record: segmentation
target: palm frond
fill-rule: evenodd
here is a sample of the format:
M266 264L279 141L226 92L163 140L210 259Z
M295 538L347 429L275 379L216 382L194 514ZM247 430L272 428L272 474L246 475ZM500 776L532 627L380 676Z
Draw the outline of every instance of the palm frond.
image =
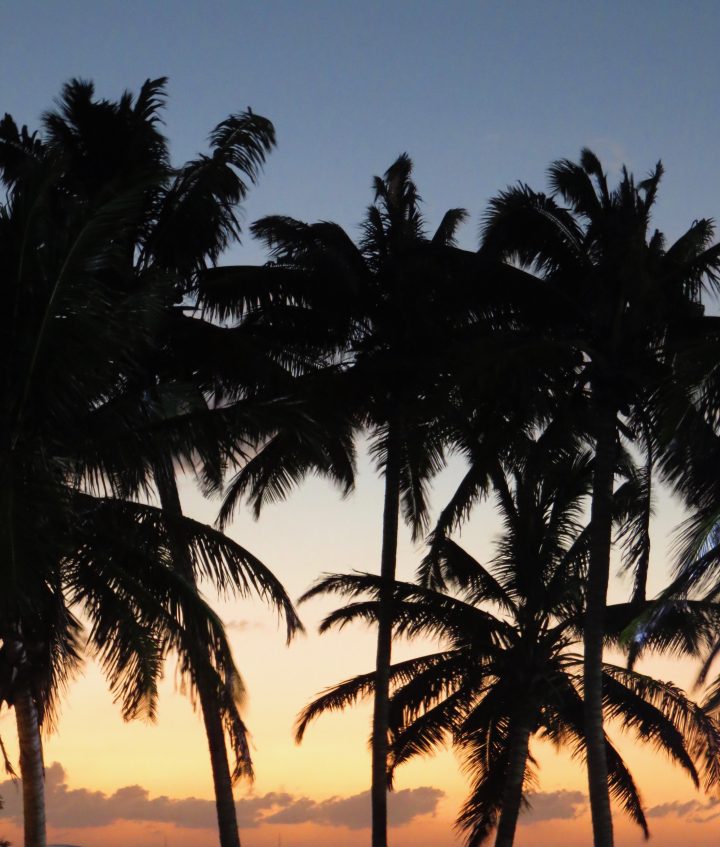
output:
M458 228L468 217L468 212L464 209L457 208L448 210L445 214L434 235L432 236L431 243L436 246L456 246L456 233Z
M164 555L169 557L173 548L171 538L180 539L189 556L197 577L207 579L220 591L232 590L243 596L253 593L275 608L285 620L288 640L303 629L293 605L281 584L267 566L245 548L217 530L183 515L172 515L159 508L143 504L106 498L80 497L87 526L84 536L85 550L99 556L102 549L107 557L112 554L130 560L136 550L157 551L161 562Z
M517 607L511 596L489 570L476 560L455 542L446 537L437 537L433 534L430 547L436 564L438 578L443 586L459 592L469 603L476 604L487 602L497 605L505 612L516 613Z
M346 497L354 486L354 459L355 453L350 434L346 431L338 433L337 439L333 442L310 420L306 429L292 430L286 429L271 436L254 457L248 460L229 482L218 517L219 527L225 527L232 518L239 501L245 493L249 492L253 510L257 518L264 505L283 500L310 473L322 474L331 478Z
M295 728L295 743L300 743L310 722L325 712L341 710L372 694L374 689L376 675L374 671L342 682L325 690L302 710L296 721ZM390 683L395 686L406 684L415 678L417 673L444 661L448 654L440 653L434 655L409 660L391 665L390 672Z
M697 762L705 786L708 790L720 783L720 724L695 703L687 699L683 692L671 683L659 681L633 671L605 664L605 675L635 695L639 710L635 718L629 710L622 718L637 722L638 730L642 738L657 732L658 747L679 761L685 759L685 768L692 777ZM658 714L675 729L676 737L669 726L662 727ZM649 722L657 720L657 730L651 728ZM627 698L626 691L621 693Z

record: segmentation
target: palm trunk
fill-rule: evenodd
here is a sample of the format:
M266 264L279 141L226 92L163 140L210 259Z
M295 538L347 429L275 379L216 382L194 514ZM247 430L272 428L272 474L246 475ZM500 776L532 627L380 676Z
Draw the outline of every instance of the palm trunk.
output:
M608 771L603 720L602 666L605 614L610 565L613 490L616 455L616 410L611 406L600 406L596 420L596 442L591 513L591 536L584 633L584 703L589 795L591 808L595 847L613 847L613 828L608 785Z
M207 738L213 779L220 843L221 847L240 847L240 840L224 730L214 690L210 686L199 684L198 690Z
M385 473L385 488L381 564L381 582L379 604L375 694L372 731L372 774L371 795L372 817L372 847L387 847L387 776L389 713L389 681L391 657L393 618L393 584L395 579L398 535L400 478L400 441L397 423L391 422L388 433L388 443Z
M14 705L20 754L20 765L23 797L24 847L47 847L45 808L45 781L41 739L36 704L27 685L19 685L14 694Z
M529 724L521 721L515 727L511 727L511 737L509 751L508 767L503 791L501 813L496 835L495 847L512 847L522 801L522 793L529 750L529 741L531 732Z
M206 732L213 779L218 827L221 847L241 847L224 729L215 691L211 684L207 684L199 674L197 681L198 694ZM167 463L163 468L156 468L155 477L162 508L169 515L178 517L183 514L172 464ZM195 583L195 578L184 542L175 540L174 544L173 557L186 579ZM192 615L187 613L186 618L189 628L192 628ZM196 639L198 649L202 649L201 638Z

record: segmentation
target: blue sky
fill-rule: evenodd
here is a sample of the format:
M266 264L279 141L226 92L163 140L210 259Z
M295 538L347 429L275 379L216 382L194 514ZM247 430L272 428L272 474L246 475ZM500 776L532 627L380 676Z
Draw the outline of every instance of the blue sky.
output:
M656 221L675 236L695 218L716 214L720 184L715 152L720 130L717 101L720 55L720 8L713 0L608 2L465 2L312 0L249 2L193 2L53 0L4 1L0 10L2 108L33 127L64 81L74 75L94 79L101 94L114 97L124 88L136 89L147 76L170 76L167 128L178 159L200 150L209 129L228 112L251 106L276 122L279 144L246 207L248 220L276 211L308 219L332 219L352 228L370 199L370 176L383 171L402 150L411 153L431 224L450 206L465 206L473 216L462 233L465 246L476 244L478 220L489 196L516 179L543 187L545 169L553 158L577 155L584 144L594 148L611 169L623 161L642 175L661 157L667 168ZM261 261L260 249L248 245L243 260Z

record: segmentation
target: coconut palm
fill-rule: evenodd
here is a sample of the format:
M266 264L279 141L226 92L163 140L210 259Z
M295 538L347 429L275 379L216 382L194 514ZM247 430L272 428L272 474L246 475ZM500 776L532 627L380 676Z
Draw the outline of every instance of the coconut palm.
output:
M166 140L157 129L165 80L147 81L135 99L128 92L116 102L95 100L92 84L75 80L64 87L57 111L46 114L42 138L19 129L8 116L0 128L0 164L5 184L19 197L33 181L47 179L49 231L73 234L73 220L92 220L106 207L115 208L129 192L133 206L116 235L106 224L104 250L112 252L113 261L95 269L107 290L140 308L152 302L152 356L149 344L133 351L134 324L124 329L134 368L118 366L92 416L82 406L74 411L89 418L82 453L66 453L86 486L106 488L123 497L139 492L154 478L172 532L177 534L169 560L187 582L194 584L197 567L190 549L185 549L173 464L178 458L193 466L199 459L208 475L217 474L220 424L208 422L205 392L209 369L220 370L221 355L231 349L216 327L201 326L177 307L198 271L217 261L221 251L238 233L237 207L275 138L270 122L251 113L227 117L211 134L212 152L173 170L169 163ZM223 846L238 844L232 788L232 779L251 770L244 726L237 710L237 676L223 637L216 628L209 634L202 605L187 596L174 607L194 636L186 638L182 665L199 697L208 732ZM211 338L215 362L206 353L198 365L178 355L181 341L186 353ZM226 585L237 588L247 576L240 578L236 560ZM234 772L230 773L225 742L226 732L236 757ZM269 586L260 571L251 579L264 594ZM123 318L138 322L125 311L113 317L112 326L116 332ZM61 256L60 238L53 236L52 248ZM245 557L245 568L260 566L255 559ZM235 423L244 413L224 416ZM291 611L290 628L297 628L297 619ZM274 602L279 596L274 589L267 594ZM250 385L258 380L257 372L248 377Z
M253 319L291 339L329 365L314 376L312 386L331 397L335 408L333 451L323 454L324 467L302 453L295 433L279 433L259 455L243 466L229 484L220 520L227 523L240 497L249 491L257 513L265 502L282 496L310 470L331 471L347 490L350 483L351 432L361 430L369 433L371 454L385 483L380 571L383 588L378 622L377 669L379 680L374 699L372 759L372 845L386 847L387 807L385 776L388 746L388 671L391 659L391 611L400 510L416 537L428 526L427 485L444 464L445 434L442 411L448 393L447 380L451 366L449 353L464 328L479 317L471 306L471 272L476 270L477 258L454 247L454 234L466 213L456 208L447 212L433 237L427 236L409 157L402 154L382 177L374 180L375 198L362 224L363 237L358 245L339 226L325 222L310 224L277 215L255 222L251 231L269 247L272 259L264 274L236 268L234 290L232 273L206 294L208 306L227 314L234 300L252 311Z
M121 280L124 273L122 254L129 243L129 230L141 198L138 189L127 190L92 210L65 213L59 227L57 211L66 201L57 187L58 167L54 158L46 158L21 179L10 181L7 198L0 208L0 261L5 309L2 318L2 364L0 428L0 565L4 586L0 615L3 663L11 666L12 696L20 739L27 845L44 845L43 768L37 728L76 661L76 624L65 606L60 562L72 544L74 525L71 506L73 463L91 436L91 419L118 395L149 345L157 312L152 291L145 299L107 284L109 276Z
M611 847L613 842L606 751L602 721L602 645L610 559L613 491L620 433L638 435L648 424L663 429L651 412L653 395L671 380L671 354L678 327L696 319L701 288L712 281L720 264L720 246L711 246L713 231L711 221L699 220L670 247L659 232L650 233L650 218L663 170L660 162L646 180L637 183L625 169L618 187L611 191L598 158L586 149L577 164L564 159L554 163L548 172L554 196L548 197L522 185L503 192L491 202L484 229L483 251L514 262L537 275L537 282L546 297L547 310L537 312L538 332L583 354L577 370L577 384L587 392L594 421L592 436L595 452L592 504L592 532L584 639L584 694L589 787L596 847Z
M406 583L395 583L395 634L439 639L440 651L391 666L390 726L392 739L388 780L399 765L452 739L471 781L471 792L457 819L469 845L482 844L496 827L496 847L512 846L519 814L538 775L529 747L531 737L544 738L586 759L588 747L583 717L583 660L577 649L581 634L590 535L583 521L584 504L592 486L592 455L558 443L558 433L550 428L538 441L517 439L513 452L497 463L492 479L504 528L491 563L482 565L449 538L435 539L436 575L451 593ZM720 779L720 726L672 684L605 662L602 671L605 717L634 733L639 741L653 744L687 772L693 782L711 789ZM331 592L354 601L325 618L322 631L357 621L374 622L379 612L380 582L368 574L326 576L305 597ZM325 711L343 708L374 691L375 673L361 675L326 690L299 715L296 739L301 740L310 721ZM637 787L613 741L604 735L611 793L647 836L648 828ZM675 608L686 624L706 629L715 612L705 607L691 611ZM631 602L611 610L615 640L636 613Z

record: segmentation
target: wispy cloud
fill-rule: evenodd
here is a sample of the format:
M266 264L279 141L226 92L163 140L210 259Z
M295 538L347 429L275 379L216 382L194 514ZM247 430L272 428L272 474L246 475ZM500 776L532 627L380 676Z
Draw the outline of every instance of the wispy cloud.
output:
M264 627L262 623L255 621L251 621L240 619L231 619L233 620L226 621L224 625L226 630L230 631L239 632L262 630Z
M122 821L168 823L187 828L213 828L216 824L215 801L191 797L173 798L166 796L151 797L147 789L137 785L123 787L111 794L82 788L72 789L68 787L65 769L57 762L46 769L46 798L49 823L57 827L70 828L99 827ZM245 829L257 827L265 823L280 824L315 823L321 825L361 829L369 826L370 816L369 792L317 801L283 792L270 792L263 795L239 799L236 803L239 826ZM444 792L436 788L422 787L395 792L390 796L389 817L391 825L399 826L408 823L418 816L434 813ZM8 780L0 784L0 791L4 804L0 815L19 821L22 814L22 802L18 784Z
M683 802L675 801L657 805L648 810L648 817L664 817L670 815L681 817L692 823L707 823L720 817L720 798L711 798L704 802L696 800Z

